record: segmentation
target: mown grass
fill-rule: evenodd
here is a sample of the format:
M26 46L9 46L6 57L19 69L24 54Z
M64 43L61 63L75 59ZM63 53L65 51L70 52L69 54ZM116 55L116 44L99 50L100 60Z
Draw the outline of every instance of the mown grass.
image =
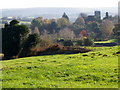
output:
M86 47L92 49L93 51L86 53L73 54L63 55L52 55L42 56L30 57L15 59L11 60L1 61L2 63L2 87L5 88L118 88L118 55L120 54L114 54L118 51L118 47L117 46L113 47Z

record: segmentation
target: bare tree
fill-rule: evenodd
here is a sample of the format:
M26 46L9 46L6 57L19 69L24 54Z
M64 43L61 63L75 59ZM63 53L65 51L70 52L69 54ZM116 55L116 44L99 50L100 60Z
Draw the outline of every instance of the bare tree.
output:
M101 23L100 28L100 29L103 35L107 38L113 33L113 30L114 26L112 22L113 21L107 20L105 20Z
M59 31L60 38L63 38L69 40L70 39L74 39L75 35L73 31L72 30L68 28L65 28Z
M34 32L35 33L40 34L38 27L35 27Z
M78 17L75 22L75 24L79 24L84 25L85 23L85 22L84 18L80 17Z

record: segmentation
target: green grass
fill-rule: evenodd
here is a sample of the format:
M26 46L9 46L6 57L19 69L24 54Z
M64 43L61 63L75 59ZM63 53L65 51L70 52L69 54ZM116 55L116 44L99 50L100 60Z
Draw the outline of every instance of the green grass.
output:
M93 43L109 43L118 42L117 39L109 39L111 40L103 41L97 41Z
M20 23L29 24L31 24L31 22L25 21L20 21Z
M113 55L118 51L118 47L116 46L114 47L86 47L92 49L93 51L86 53L73 54L65 55L52 55L42 56L30 57L15 59L3 61L1 61L2 63L2 87L5 88L118 88L118 54Z

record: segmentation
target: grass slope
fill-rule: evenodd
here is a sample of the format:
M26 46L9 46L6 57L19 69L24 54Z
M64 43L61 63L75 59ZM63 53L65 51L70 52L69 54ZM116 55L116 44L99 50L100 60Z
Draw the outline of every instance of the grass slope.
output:
M113 54L118 51L118 47L116 46L114 47L87 47L93 49L93 51L86 53L73 54L65 55L55 55L41 56L22 58L13 60L1 61L2 63L2 72L3 74L1 80L2 78L2 87L5 88L118 88L118 54L114 55Z

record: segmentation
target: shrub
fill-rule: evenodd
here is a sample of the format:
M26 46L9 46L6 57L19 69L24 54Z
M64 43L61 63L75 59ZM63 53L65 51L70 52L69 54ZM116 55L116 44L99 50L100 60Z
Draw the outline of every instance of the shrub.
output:
M21 57L28 56L32 53L31 49L35 47L40 41L39 35L35 33L34 34L30 34L27 39L25 43L23 45L23 49L21 51L19 55Z
M73 42L70 40L66 40L68 41L64 41L63 45L66 46L73 46Z
M92 46L93 45L93 41L89 38L84 38L83 41L84 46Z
M54 44L50 46L43 49L44 50L39 49L36 51L34 48L34 52L38 52L37 53L36 55L48 55L59 54L63 54L64 53L66 49L63 45L58 44Z
M31 48L38 44L40 40L39 35L35 33L34 34L30 34L27 39L26 44L25 42L24 48Z
M78 40L77 42L76 40L76 45L81 45L79 46L83 45L83 41L82 40Z
M45 50L50 51L54 51L61 50L65 47L59 44L55 44L50 46Z

